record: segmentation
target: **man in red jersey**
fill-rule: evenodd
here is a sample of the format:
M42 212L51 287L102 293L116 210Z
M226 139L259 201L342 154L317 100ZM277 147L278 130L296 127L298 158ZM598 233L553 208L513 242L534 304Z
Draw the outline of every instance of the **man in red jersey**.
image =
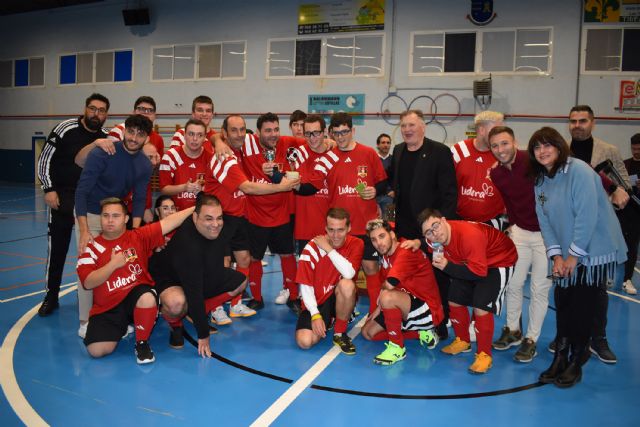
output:
M300 181L284 178L278 184L249 181L242 167L242 149L247 135L245 122L241 115L230 115L225 118L222 125L223 143L232 150L233 154L227 157L214 157L211 161L205 181L204 193L216 196L221 202L223 208L225 227L231 238L230 243L236 263L236 270L248 276L250 263L249 224L246 218L246 194L257 195L263 195L289 191ZM232 299L230 313L231 317L246 317L254 315L256 311L241 303L241 294ZM220 325L223 319L218 308L214 314L214 322Z
M303 302L303 308L298 318L295 337L297 345L304 349L309 349L325 337L327 331L335 319L333 342L344 354L355 355L356 349L346 331L349 318L354 308L356 299L356 287L354 279L362 259L364 246L362 240L349 235L350 227L350 214L342 208L331 208L326 215L326 234L314 237L304 248L301 255L296 280L299 284Z
M297 249L299 255L308 242L316 236L324 233L325 223L325 215L329 207L329 193L325 181L323 187L312 196L295 195L295 209L296 213L294 231ZM326 125L324 119L318 115L309 115L304 121L304 134L306 141L306 145L300 146L296 151L296 159L295 166L300 175L301 182L309 182L313 176L313 171L320 157L329 150L329 146L325 140L325 131Z
M247 218L250 224L249 230L251 259L249 279L253 299L247 305L256 311L264 307L261 290L261 285L263 270L261 262L268 244L271 252L280 256L283 279L283 289L280 293L288 296L288 300L280 297L276 298L276 303L286 303L293 312L299 312L298 288L295 282L296 270L296 261L293 255L293 232L290 224L289 193L278 193L267 195L248 195L247 200ZM279 182L285 172L291 169L287 157L288 150L304 144L304 139L280 135L279 119L274 113L266 113L258 117L257 124L259 139L254 135L248 135L243 146L243 167L248 178L255 183L270 183Z
M154 362L155 358L148 342L157 316L157 296L153 288L154 283L148 271L148 259L154 249L165 244L164 235L174 230L192 213L191 209L169 216L158 222L130 231L125 230L128 217L127 206L118 198L106 198L101 203L101 221L102 233L88 244L78 260L77 271L82 286L86 289L93 289L93 305L90 311L90 317L84 342L90 355L97 358L105 356L113 352L122 336L126 334L129 323L133 322L135 326L137 363L142 364Z
M206 132L206 140L204 144L205 150L213 152L213 146L211 141L216 133L210 126L214 115L214 105L212 99L205 95L199 95L192 102L192 113L191 118L199 120L204 123ZM185 129L183 128L175 132L172 138L171 147L180 146L185 145Z
M289 127L292 136L300 138L304 137L304 121L308 115L306 113L300 110L296 110L291 113L289 120Z
M505 206L501 195L491 180L489 171L496 161L489 147L488 134L494 126L502 126L504 117L502 113L491 111L483 111L475 116L474 120L477 137L464 140L457 143L451 148L455 165L458 193L456 213L461 219L487 223L501 230L506 229Z
M365 247L362 264L367 282L367 290L370 301L369 314L375 310L380 287L378 256L365 231L367 221L378 217L378 208L375 195L383 192L387 185L387 176L379 157L374 149L356 142L354 138L355 133L351 116L345 113L337 113L332 115L330 122L330 131L338 146L318 159L311 182L300 187L299 194L308 195L323 188L325 179L328 187L331 207L341 207L348 211L353 218L351 234L363 240Z
M189 119L184 128L185 145L171 147L162 158L159 175L161 193L172 196L178 211L195 205L196 196L202 190L211 159L212 153L204 149L204 145L206 134L206 126L202 121L195 119Z
M433 328L443 320L444 314L436 280L430 263L424 252L402 248L390 225L386 220L375 219L367 222L367 232L373 245L381 257L383 283L379 299L379 307L362 329L363 337L369 340L388 340L385 350L374 358L374 364L390 365L406 358L405 338L420 339L420 343L431 350L438 345L438 337Z
M473 307L476 327L477 351L474 362L469 369L471 373L481 374L486 372L492 367L491 345L494 329L494 321L493 314L500 315L505 291L514 269L517 258L517 251L511 239L497 229L486 224L464 221L448 221L436 210L426 209L417 216L423 235L432 249L434 245L443 245L444 254L433 258L432 265L452 278L448 296L451 320L456 337L452 343L442 348L443 353L452 355L471 351L469 332L470 317L468 307Z

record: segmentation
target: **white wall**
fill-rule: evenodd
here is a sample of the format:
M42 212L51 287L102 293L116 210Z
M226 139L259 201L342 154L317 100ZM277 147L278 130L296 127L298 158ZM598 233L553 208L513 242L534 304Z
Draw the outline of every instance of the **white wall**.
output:
M142 27L124 27L121 12L127 2L107 0L103 3L0 17L0 60L36 55L45 55L46 88L0 89L0 116L46 114L76 115L82 112L84 98L93 91L101 92L110 98L112 114L128 114L135 98L142 94L154 96L160 113L179 114L188 112L192 98L200 94L210 95L215 100L217 112L289 112L297 108L306 109L308 93L366 93L366 112L377 113L390 85L398 87L398 94L408 101L423 94L434 97L445 92L452 93L461 101L461 113L474 114L478 109L472 97L472 81L486 76L436 77L408 77L410 32L419 30L478 29L465 18L470 11L470 1L464 0L387 0L385 76L380 78L355 78L265 80L267 38L295 37L297 28L297 6L308 1L280 0L276 2L249 0L238 2L197 0L181 2L169 0L146 0L151 12L151 25ZM614 84L620 78L595 76L578 78L580 40L581 0L541 0L534 2L495 0L494 7L498 15L488 28L528 26L552 26L554 33L553 63L551 76L493 76L493 109L512 114L566 115L575 102L591 104L598 116L620 116L614 109ZM165 83L150 83L151 45L247 40L247 71L245 80ZM127 84L104 84L58 87L58 55L63 53L115 49L134 48L134 82ZM30 149L31 137L36 131L46 134L61 118L49 119L0 119L0 149ZM617 145L625 157L629 155L628 138L639 130L638 123L606 122L600 121L596 134ZM552 125L568 136L565 120L529 120L510 120L522 144L526 143L531 132L544 125ZM400 134L379 118L370 118L357 131L358 140L372 145L380 132L392 133L398 142ZM446 127L448 144L461 138L471 120L465 117ZM429 125L428 136L441 141L445 133L438 125ZM174 116L158 120L162 127L184 122L186 118ZM454 104L446 97L439 105L439 111L453 112ZM214 124L219 126L223 117L217 115ZM107 124L119 122L121 118L108 119ZM254 127L256 118L249 118L248 125ZM393 76L389 74L393 58ZM286 117L280 117L286 129Z

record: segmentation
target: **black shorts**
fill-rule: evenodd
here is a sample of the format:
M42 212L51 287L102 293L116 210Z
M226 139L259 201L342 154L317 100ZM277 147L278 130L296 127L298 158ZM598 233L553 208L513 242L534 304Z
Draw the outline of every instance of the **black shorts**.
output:
M508 220L508 216L504 214L500 214L494 218L485 222L485 224L489 225L503 232L507 230L508 229L510 225Z
M262 259L268 245L272 253L286 255L294 253L293 242L293 233L290 223L286 223L275 227L263 227L249 223L250 251L252 258L258 260Z
M509 267L489 268L487 276L478 280L470 281L452 278L448 296L448 300L459 305L476 308L500 315L507 286L514 270L514 266Z
M357 235L353 236L363 240L364 244L363 260L375 261L379 261L380 256L370 240L369 236L365 234L366 235Z
M157 295L153 287L149 285L139 285L134 287L120 304L106 312L94 315L89 318L84 344L87 345L97 342L118 342L126 332L129 324L133 322L133 313L138 300L146 292L152 293L157 302Z
M224 227L230 238L230 245L231 251L239 251L250 250L249 227L249 221L244 217L240 217L223 214L224 223Z
M334 292L325 302L318 307L319 313L322 315L327 331L331 326L336 313L335 311L336 303L336 298ZM300 314L296 326L296 330L305 329L312 330L311 319L311 315L309 311L305 309Z
M304 248L309 242L309 240L296 240L295 242L296 246L295 250L297 255L300 256Z
M429 330L434 328L432 314L430 308L426 302L419 299L415 296L411 294L408 294L411 300L410 311L407 316L407 319L402 321L402 330ZM383 312L381 311L378 316L374 319L379 325L386 329Z

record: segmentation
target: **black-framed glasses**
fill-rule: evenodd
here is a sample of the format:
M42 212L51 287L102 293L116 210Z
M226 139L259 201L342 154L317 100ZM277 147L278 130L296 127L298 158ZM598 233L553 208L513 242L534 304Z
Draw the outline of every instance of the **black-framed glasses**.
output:
M324 132L320 130L315 130L317 131L312 131L304 132L304 134L303 135L308 138L313 137L318 137L324 134Z
M102 115L107 113L107 109L102 107L99 108L95 106L91 105L90 105L86 107L91 113L96 114L100 114Z
M331 133L335 136L340 137L348 135L350 132L351 134L351 129L346 129L339 131L333 130Z
M435 232L439 229L441 225L441 221L435 221L431 227L432 228L427 229L423 234L425 237L429 238L433 237L434 233Z
M156 112L154 108L150 108L139 106L134 110L139 113L144 113L148 114Z

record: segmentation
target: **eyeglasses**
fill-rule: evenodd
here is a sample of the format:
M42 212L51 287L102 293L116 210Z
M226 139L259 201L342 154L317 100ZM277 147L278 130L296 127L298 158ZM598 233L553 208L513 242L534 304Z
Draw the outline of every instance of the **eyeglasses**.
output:
M148 113L153 113L155 112L155 108L148 108L140 106L137 106L135 110L136 112L150 114Z
M320 130L315 130L317 131L304 132L304 136L308 138L313 136L314 137L318 137L324 134L324 132Z
M339 131L335 131L335 130L331 132L334 136L340 137L348 135L350 132L351 134L351 129L344 129L346 130Z
M90 105L86 107L91 113L95 114L99 114L103 115L107 113L107 109L105 108L99 108L92 105Z
M441 222L439 221L433 223L432 227L428 229L423 233L425 237L429 238L433 237L434 233L435 232L440 228L441 224Z

